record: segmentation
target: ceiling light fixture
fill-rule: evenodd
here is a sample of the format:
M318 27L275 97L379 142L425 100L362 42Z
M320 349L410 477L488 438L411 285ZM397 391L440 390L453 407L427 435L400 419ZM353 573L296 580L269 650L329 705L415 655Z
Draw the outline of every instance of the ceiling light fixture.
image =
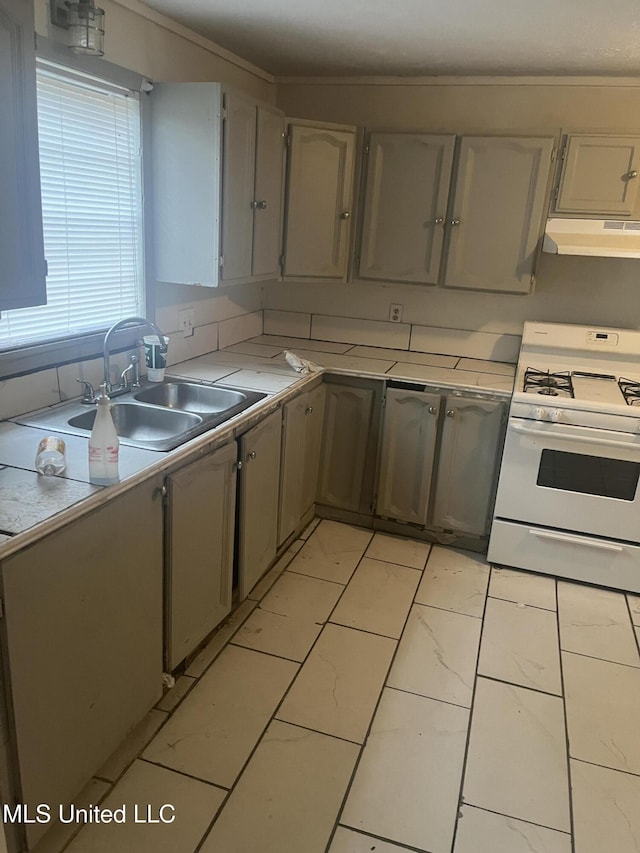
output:
M75 3L68 0L50 0L50 6L51 20L54 25L67 29L68 33L67 46L76 53L97 56L104 56L104 11L94 5L94 0L79 0Z

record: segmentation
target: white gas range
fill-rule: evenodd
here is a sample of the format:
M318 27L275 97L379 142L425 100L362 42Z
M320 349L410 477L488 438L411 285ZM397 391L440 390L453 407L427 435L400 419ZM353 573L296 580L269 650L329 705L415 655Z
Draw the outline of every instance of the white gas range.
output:
M525 323L501 467L488 554L490 562L577 579L593 583L640 592L640 331L544 323Z

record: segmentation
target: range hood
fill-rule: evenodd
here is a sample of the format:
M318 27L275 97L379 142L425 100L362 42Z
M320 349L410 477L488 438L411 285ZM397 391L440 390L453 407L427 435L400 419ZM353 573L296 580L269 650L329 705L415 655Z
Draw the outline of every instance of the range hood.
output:
M603 257L640 258L640 221L552 218L547 220L543 244L543 251L557 254L598 256Z

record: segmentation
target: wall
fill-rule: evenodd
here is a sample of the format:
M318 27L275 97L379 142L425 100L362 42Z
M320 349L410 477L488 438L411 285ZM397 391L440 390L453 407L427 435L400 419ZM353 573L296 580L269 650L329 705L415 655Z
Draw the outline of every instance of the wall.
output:
M576 80L572 85L557 85L558 80L526 81L459 82L431 80L419 84L396 81L381 85L369 81L279 82L278 105L290 116L337 122L378 129L417 129L434 132L539 134L559 136L561 129L640 133L640 81L597 82ZM440 288L389 283L286 283L265 286L264 307L269 309L387 321L390 303L402 303L404 323L450 328L519 334L526 319L636 327L640 321L640 261L625 259L579 258L542 255L538 266L536 292L528 296L447 292Z

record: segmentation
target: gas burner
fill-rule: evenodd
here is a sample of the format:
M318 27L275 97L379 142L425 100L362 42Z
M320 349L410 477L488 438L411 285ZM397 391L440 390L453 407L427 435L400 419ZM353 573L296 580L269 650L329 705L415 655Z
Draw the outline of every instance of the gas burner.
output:
M635 405L640 405L640 382L636 380L631 380L620 377L618 384L621 391L627 404L632 406Z
M542 395L551 396L574 397L570 372L566 371L554 372L538 370L534 368L527 368L525 372L523 386L523 391L527 393L536 393Z

